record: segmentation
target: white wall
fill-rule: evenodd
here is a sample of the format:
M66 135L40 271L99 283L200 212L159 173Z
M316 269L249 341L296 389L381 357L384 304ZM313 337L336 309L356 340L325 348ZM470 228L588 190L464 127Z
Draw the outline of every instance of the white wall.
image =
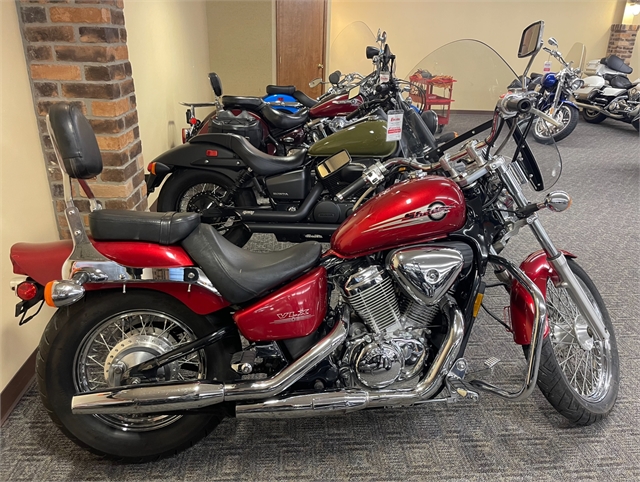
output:
M124 9L128 40L129 58L131 63L136 95L141 139L145 164L172 147L181 143L181 129L187 126L185 116L186 107L182 106L178 102L206 102L214 100L207 75L209 71L209 51L208 30L205 0L126 0ZM199 119L206 115L206 109L196 110Z
M0 163L1 217L0 221L1 239L0 253L2 270L0 293L2 318L0 322L0 390L4 389L13 376L36 348L43 330L54 310L45 306L39 316L20 328L14 315L15 304L18 300L9 288L9 282L14 276L9 258L9 250L12 244L19 242L45 242L58 240L58 236L37 126L15 3L11 1L0 1L1 61L0 102L2 109L0 117Z
M207 2L207 14L209 34L210 68L221 77L224 93L230 95L261 96L265 95L265 86L275 82L275 0L213 0Z
M567 54L575 42L583 42L587 49L587 59L599 58L605 55L608 42L611 24L622 22L626 1L621 0L432 0L392 1L332 0L330 20L330 46L343 29L354 22L362 21L375 33L379 27L387 32L387 40L392 50L397 56L397 76L403 78L423 57L444 44L463 38L476 39L487 43L501 54L517 73L521 73L527 62L516 57L521 31L530 24L538 20L545 20L545 39L553 36L558 40L561 52ZM537 58L532 70L541 72L547 56L541 54ZM359 49L352 51L353 58L364 56L364 52ZM333 69L330 58L329 65Z

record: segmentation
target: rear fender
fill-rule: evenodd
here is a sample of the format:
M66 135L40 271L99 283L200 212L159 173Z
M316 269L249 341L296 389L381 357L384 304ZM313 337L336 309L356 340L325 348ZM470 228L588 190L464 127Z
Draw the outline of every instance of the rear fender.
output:
M518 283L514 279L510 291L510 311L511 325L515 343L522 345L530 345L531 339L535 309L533 300L527 291ZM531 279L537 286L546 300L546 294L547 282L550 278L557 282L557 275L549 263L545 252L541 250L531 254L521 263L520 268L530 280ZM561 251L567 258L576 258L576 256L566 251ZM548 322L545 322L544 337L549 334L549 329Z
M177 168L191 168L203 170L214 170L222 173L233 180L236 179L240 171L246 169L246 165L231 150L212 142L202 141L204 135L192 138L188 143L177 146L167 151L154 159L154 162L162 164L168 167L174 172Z
M73 245L70 240L47 243L19 243L11 246L10 255L14 273L28 276L44 286L51 281L64 279L63 266L71 254ZM194 263L185 251L179 246L165 246L143 242L109 242L91 241L95 248L107 258L121 265L133 268L176 268L193 267ZM197 285L182 282L160 281L130 281L124 289L122 283L85 283L84 288L88 291L107 289L119 289L125 292L130 289L150 289L166 293L174 297L198 314L209 314L229 305L223 298Z

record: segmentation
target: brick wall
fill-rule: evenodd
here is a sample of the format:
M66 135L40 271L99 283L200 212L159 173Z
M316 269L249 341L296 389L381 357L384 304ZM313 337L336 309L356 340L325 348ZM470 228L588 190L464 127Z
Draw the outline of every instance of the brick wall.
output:
M640 25L631 25L615 24L611 26L611 31L606 55L615 55L625 60L625 63L629 64L632 55L637 34Z
M64 216L62 178L46 128L45 117L51 104L62 100L72 102L82 107L96 134L102 154L104 169L101 175L89 182L96 197L109 209L145 210L147 206L142 150L139 134L135 92L126 42L127 36L123 11L123 0L19 0L17 3L25 51L51 192L57 215L61 237L70 237ZM89 201L80 199L77 203L80 211L89 213Z

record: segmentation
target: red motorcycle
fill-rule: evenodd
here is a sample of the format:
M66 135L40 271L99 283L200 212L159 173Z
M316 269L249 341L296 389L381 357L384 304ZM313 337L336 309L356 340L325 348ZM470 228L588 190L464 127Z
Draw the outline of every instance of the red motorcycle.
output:
M95 137L80 110L67 104L55 104L49 112L50 130L65 177L67 217L74 240L42 244L16 244L10 251L15 273L29 276L15 291L23 300L16 310L23 315L41 299L58 308L43 335L37 359L37 380L42 399L53 420L70 439L96 453L132 462L172 455L206 435L227 415L243 418L296 417L347 413L367 408L408 406L427 402L476 400L482 390L513 401L528 397L537 383L549 402L571 422L587 425L607 415L616 401L619 377L618 354L611 320L596 287L571 254L555 248L536 213L543 208L558 212L568 208L571 199L563 192L549 193L541 203L528 202L522 187L529 182L539 191L559 177L560 161L554 146L543 146L549 156L536 157L526 139L532 124L530 93L515 91L504 96L497 104L490 133L483 142L468 142L458 153L446 153L437 164L420 164L410 159L389 160L378 174L406 165L424 172L381 193L358 208L333 235L330 249L322 255L320 244L309 241L279 252L257 254L236 247L192 213L142 213L95 209L90 215L91 239L86 235L69 190L70 178L87 179L100 173L102 165ZM510 295L510 330L529 361L521 388L512 392L468 375L464 353L485 289L484 276L491 267ZM498 255L510 237L528 225L543 249L528 256L519 267ZM534 55L541 46L542 22L526 29L519 55ZM552 177L545 178L544 165L553 166ZM501 154L516 143L513 157Z

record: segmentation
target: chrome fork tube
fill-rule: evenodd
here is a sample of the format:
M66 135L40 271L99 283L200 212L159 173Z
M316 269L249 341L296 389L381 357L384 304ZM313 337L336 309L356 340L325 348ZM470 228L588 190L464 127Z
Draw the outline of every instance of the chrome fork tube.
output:
M561 287L565 287L592 330L601 340L605 341L609 339L609 334L600 316L596 311L568 265L566 257L554 245L536 214L529 217L529 225L534 235L546 253L549 262L559 276ZM498 170L504 183L519 207L524 207L529 203L506 163L498 164Z

